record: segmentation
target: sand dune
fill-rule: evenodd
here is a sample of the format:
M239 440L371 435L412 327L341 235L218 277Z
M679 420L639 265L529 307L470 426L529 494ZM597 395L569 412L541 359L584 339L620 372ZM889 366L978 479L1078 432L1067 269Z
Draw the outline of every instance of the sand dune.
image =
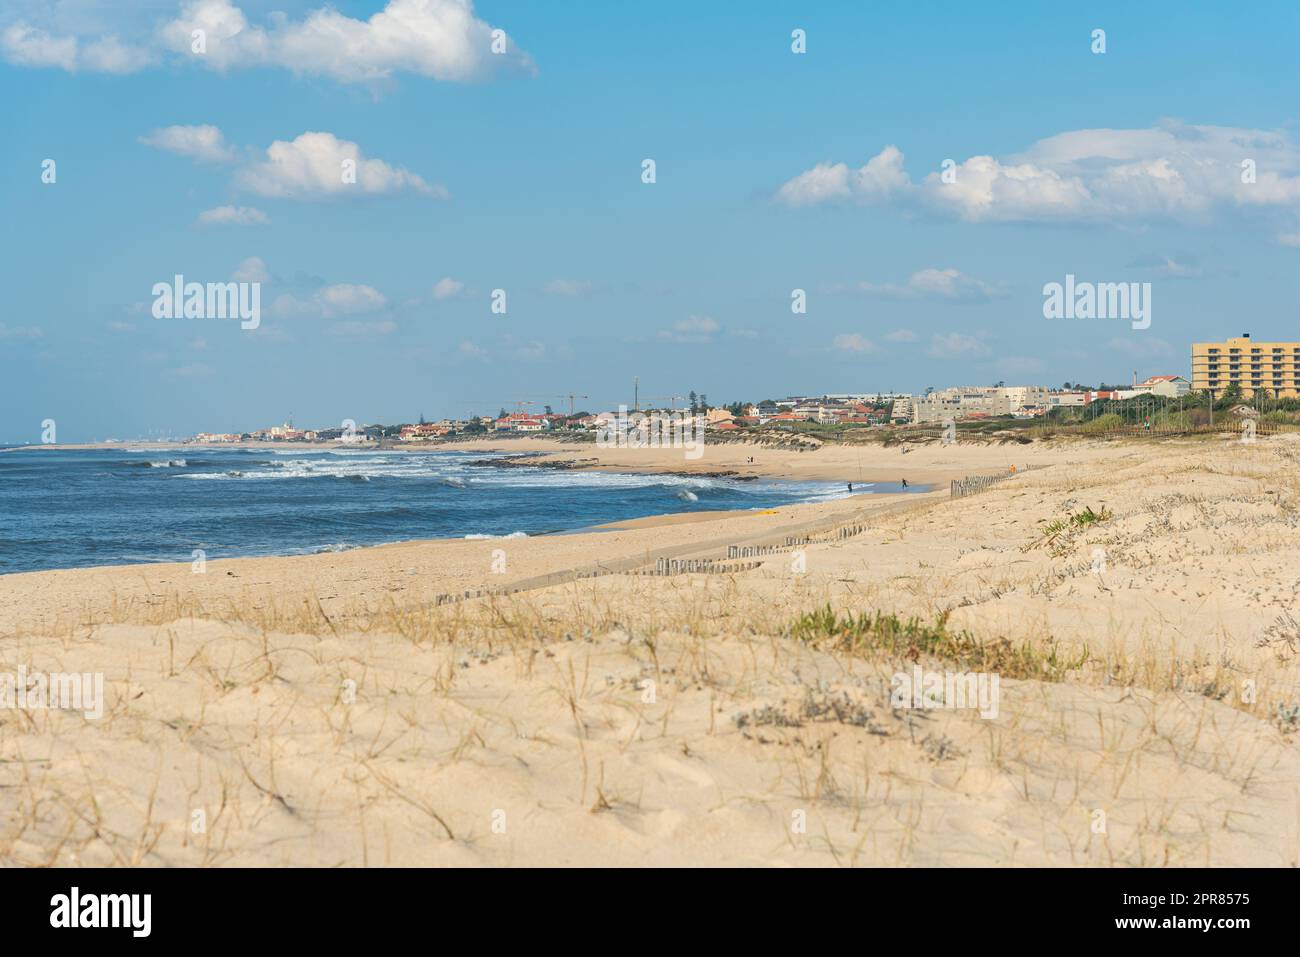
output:
M0 711L1 854L6 863L100 864L527 865L1294 865L1300 853L1297 819L1300 617L1293 607L1300 571L1300 444L1285 439L946 446L789 451L710 445L699 462L562 446L502 444L627 468L747 469L799 478L906 477L922 483L1019 466L1020 473L973 497L881 496L533 539L413 543L327 555L209 562L203 575L178 565L48 572L0 577L0 667L105 673L105 716L33 710ZM919 669L999 675L998 713L898 706L893 675ZM662 556L715 560L711 573L648 575ZM761 553L727 560L730 543Z

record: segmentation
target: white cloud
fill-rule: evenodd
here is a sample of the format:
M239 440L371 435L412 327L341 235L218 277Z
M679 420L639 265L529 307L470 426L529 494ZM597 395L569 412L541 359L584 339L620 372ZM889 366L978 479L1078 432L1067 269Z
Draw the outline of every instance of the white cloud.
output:
M151 62L151 55L141 48L122 43L115 34L87 40L71 35L54 35L19 21L6 28L0 35L0 56L13 65L37 68L58 68L71 72L84 71L123 74L139 71Z
M204 379L212 377L215 373L211 367L201 363L193 363L168 370L163 374L170 378L181 379Z
M903 167L903 154L895 146L889 145L858 170L852 170L844 163L822 163L786 182L777 192L776 201L795 206L851 200L870 203L887 200L907 190L911 185L909 177Z
M875 352L877 347L869 340L858 334L839 334L834 338L833 346L836 351L858 354L866 354Z
M327 132L305 132L292 141L275 141L267 148L265 159L245 165L236 176L236 185L263 196L290 198L315 198L360 193L374 195L410 190L441 198L446 198L446 191L440 186L431 186L419 176L403 169L393 167L380 159L364 159L356 143L339 139ZM355 182L345 182L345 167L355 173Z
M317 293L317 298L327 315L351 314L372 312L382 308L388 304L386 298L371 286L366 285L342 283L325 287Z
M369 322L354 320L333 322L325 330L326 334L337 336L372 336L389 335L397 329L397 324L390 320Z
M711 318L703 316L690 316L689 318L675 322L670 330L664 330L659 333L660 338L685 343L708 343L721 328L719 324Z
M270 275L265 263L261 258L254 256L245 259L239 263L231 277L235 282L252 282L265 283L270 281Z
M543 291L548 294L572 298L576 298L586 295L591 291L592 285L591 281L571 279L554 279L545 284Z
M1045 367L1044 363L1036 357L1009 356L998 361L995 365L1002 375L1009 376L1030 375L1042 373Z
M887 333L884 337L886 341L893 342L915 342L918 336L912 331L908 329L898 329Z
M241 10L228 0L189 0L178 17L160 28L159 35L164 46L189 60L217 70L274 66L301 74L327 76L344 83L374 83L384 81L400 71L442 80L459 81L478 80L507 65L532 70L532 60L502 31L505 53L493 53L493 27L475 16L472 0L393 0L367 20L353 19L328 6L313 11L301 20L290 20L282 14L273 14L268 27L251 24ZM196 28L206 30L206 53L194 53L191 35Z
M289 141L276 140L266 149L262 158L253 158L252 151L245 151L246 159L239 163L234 180L236 187L268 197L302 199L308 200L351 195L378 195L409 190L438 198L447 198L447 191L440 185L431 185L418 175L380 160L363 156L357 143L336 138L332 133L308 131ZM226 143L223 131L212 125L162 127L139 139L142 143L198 160L216 162L238 162L242 153ZM220 207L213 215L228 216L234 207ZM246 215L261 215L253 211Z
M464 289L464 284L461 282L450 277L444 277L437 282L433 288L433 295L435 299L442 300L457 297Z
M1203 277L1206 273L1193 257L1181 253L1178 258L1167 255L1153 255L1139 257L1130 263L1130 267L1140 269L1152 275L1170 279L1186 279Z
M470 358L486 358L487 354L485 350L472 342L466 340L459 343L458 348L458 353L463 356Z
M143 144L197 160L222 163L231 162L236 158L236 151L226 144L221 129L211 125L175 125L155 130L138 141Z
M142 48L123 43L114 35L109 35L80 46L80 67L89 71L117 74L129 74L145 68L152 60L152 55Z
M71 71L77 70L78 40L71 36L56 37L44 31L33 28L23 21L9 26L0 37L0 47L6 60L14 65L34 67L56 67Z
M972 336L960 333L933 334L928 351L929 356L937 358L954 358L966 356L980 356L987 355L990 351L987 346L978 339Z
M1155 358L1174 354L1175 350L1167 341L1143 334L1137 336L1113 338L1106 343L1107 351L1120 353L1133 359Z
M1300 232L1293 232L1289 233L1280 233L1277 238L1279 243L1289 246L1296 247L1300 247Z
M860 283L858 288L865 293L893 298L935 298L963 302L983 302L1007 296L1003 285L990 283L970 277L955 269L943 269L927 268L912 274L904 285Z
M259 209L252 207L226 205L200 212L196 222L201 225L269 225L271 221L267 215Z
M36 327L20 327L10 326L0 321L0 340L7 339L25 339L34 340L42 337L43 333L41 329Z
M277 297L271 310L277 315L292 318L296 317L333 319L374 313L388 307L388 299L371 286L361 284L339 283L322 287L309 297L302 298L287 294Z
M526 341L518 340L511 336L505 336L502 340L507 349L509 357L523 361L539 361L545 358L547 354L547 347L542 343L534 340Z
M891 146L856 171L841 163L822 163L783 184L776 199L796 206L830 202L905 200L969 222L1027 222L1138 223L1153 219L1204 224L1223 211L1294 211L1300 207L1300 149L1286 132L1168 122L1146 129L1097 129L1069 131L1035 142L1022 153L1004 158L977 154L953 166L949 183L940 172L932 172L914 186L903 166L903 155Z

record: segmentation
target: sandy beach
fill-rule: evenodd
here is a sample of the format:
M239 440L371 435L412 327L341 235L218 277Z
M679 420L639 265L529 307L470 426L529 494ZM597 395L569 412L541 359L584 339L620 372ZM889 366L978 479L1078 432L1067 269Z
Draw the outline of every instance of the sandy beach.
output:
M488 440L454 446L617 470L702 472L862 483L907 481L934 489L766 509L629 521L573 535L403 543L331 554L41 572L0 576L2 668L105 674L104 716L18 708L0 713L0 781L6 786L0 852L9 864L360 865L1294 865L1300 857L1297 787L1300 782L1300 620L1292 616L1300 569L1300 443L1285 435L1248 444L1232 439L832 446L801 451L736 443L709 444L698 461L671 450L612 450L548 439ZM998 675L997 711L899 706L894 675L914 670ZM1006 476L986 491L953 500L947 482L970 475ZM661 559L697 563L694 571L655 575Z

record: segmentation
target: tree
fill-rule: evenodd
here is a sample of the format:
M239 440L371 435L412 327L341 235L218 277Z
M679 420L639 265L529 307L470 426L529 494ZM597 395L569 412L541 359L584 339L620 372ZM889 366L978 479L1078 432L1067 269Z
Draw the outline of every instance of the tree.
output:
M700 393L699 398L699 411L707 411L709 408L707 397L704 393Z
M553 415L553 410L551 405L548 404L544 406L544 414L549 417Z
M505 418L507 414L503 406L498 415L499 419Z
M689 410L693 413L697 411L697 395L695 391L691 390L688 395Z

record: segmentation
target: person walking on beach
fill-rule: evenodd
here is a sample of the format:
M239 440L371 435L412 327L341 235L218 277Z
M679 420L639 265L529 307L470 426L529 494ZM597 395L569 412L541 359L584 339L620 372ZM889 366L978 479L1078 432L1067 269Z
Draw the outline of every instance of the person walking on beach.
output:
M901 481L902 488L904 489L908 488L908 483L907 481L904 477Z
M851 493L853 490L853 486L851 482L850 481L847 485L848 491Z

